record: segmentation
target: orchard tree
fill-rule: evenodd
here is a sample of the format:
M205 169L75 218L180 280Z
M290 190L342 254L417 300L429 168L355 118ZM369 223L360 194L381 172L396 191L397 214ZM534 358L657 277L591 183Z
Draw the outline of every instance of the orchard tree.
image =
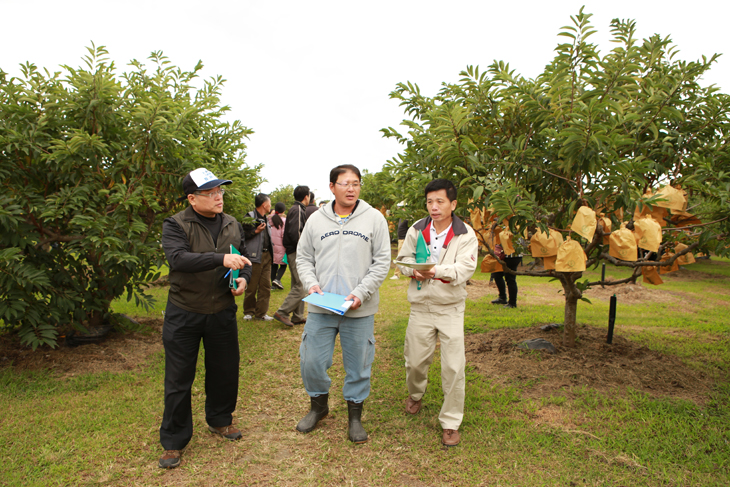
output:
M23 342L35 348L42 343L55 346L59 329L84 331L115 320L110 311L110 302L124 294L146 305L151 302L141 286L157 277L153 270L165 263L160 244L161 220L185 206L177 200L182 195L181 180L188 171L201 166L235 182L226 196L227 212L250 205L252 189L260 185L259 168L244 166L245 139L253 132L238 122L222 121L228 108L219 104L223 79L213 78L193 86L203 63L188 72L174 66L159 52L151 54L152 69L135 60L130 63L132 70L118 76L103 47L91 47L83 67L63 66L63 72L41 72L31 63L21 66L22 76L17 79L0 70L0 318L5 331L18 331Z
M294 203L295 201L293 194L294 186L290 185L281 185L271 192L269 196L273 205L279 202L283 202L288 210Z
M612 20L611 31L615 48L603 55L587 40L595 32L582 9L559 34L567 40L556 47L556 56L534 80L519 76L504 62L494 62L485 73L470 65L457 83L444 83L436 97L423 96L416 84L400 83L390 97L400 100L410 118L402 122L409 130L404 136L392 128L382 129L385 136L397 138L407 148L388 165L398 181L411 185L409 204L418 204L414 194L429 179L441 176L459 181L463 200L473 208L491 208L499 225L506 220L514 236L552 229L581 243L589 267L605 261L635 269L628 280L601 282L579 281L583 272L521 271L514 274L551 277L560 280L566 297L564 345L575 346L577 304L586 289L597 284L612 285L636 279L642 266L656 268L660 263L643 257L633 262L612 257L602 239L608 232L599 225L590 241L571 232L571 224L579 208L585 206L607 215L615 232L623 221L632 230L634 215L667 206L667 199L658 190L668 185L686 192L692 211L661 215L663 242L658 253L680 241L690 244L660 265L667 265L698 248L727 256L730 206L730 154L728 150L730 98L714 86L702 87L699 81L719 56L689 62L676 59L677 51L668 37L653 36L639 42L634 21Z

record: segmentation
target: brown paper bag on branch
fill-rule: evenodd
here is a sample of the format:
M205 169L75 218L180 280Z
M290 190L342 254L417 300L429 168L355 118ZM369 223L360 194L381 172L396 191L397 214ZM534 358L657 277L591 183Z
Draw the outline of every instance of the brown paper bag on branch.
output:
M503 250L506 255L510 255L515 253L515 251L512 240L513 239L513 235L509 228L505 228L499 235L499 239L502 246Z
M586 206L582 206L578 210L571 225L571 230L591 242L594 236L597 224L596 214L594 210Z
M603 244L605 245L609 244L610 235L612 226L611 218L606 217L602 214L600 214L597 220L598 225L600 225L602 229L603 233Z
M667 184L656 192L656 196L657 196L663 199L663 201L659 201L655 204L660 207L678 211L685 211L687 206L687 201L686 194L683 190L677 189Z
M693 254L690 252L679 257L678 256L677 262L681 265L687 265L692 264L696 262ZM675 253L678 253L682 251L687 248L687 245L681 243L677 243L675 247Z
M665 217L669 214L667 209L659 206L655 206L651 210L648 205L643 205L642 209L640 212L637 204L634 214L634 222L642 218L650 217L656 220L662 228L667 224Z
M503 268L495 258L488 254L483 258L481 265L481 272L484 273L502 272Z
M568 236L565 241L558 249L557 258L555 264L555 270L559 272L581 272L586 270L586 262L587 258L583 249L579 242L573 240Z
M655 266L642 266L641 270L643 278L643 282L651 284L658 285L662 284L663 282Z
M628 261L637 261L637 249L636 240L633 233L626 228L626 223L622 223L621 228L612 232L610 237L609 248L609 255L621 260Z
M547 234L538 229L531 239L530 246L531 255L534 257L539 257L556 256L558 252L558 248L563 241L563 238L559 231L550 230Z
M702 221L694 215L684 211L674 211L673 209L672 213L671 220L674 225L678 227L682 227L692 225L697 225L702 223Z
M662 239L661 227L657 221L650 217L644 217L634 222L634 232L638 247L647 250L654 252L657 252L661 243Z
M676 271L679 269L678 258L671 265L661 266L659 268L659 273L664 274ZM667 252L661 257L660 262L667 261L674 256L674 253Z
M545 270L553 270L557 267L555 265L556 263L557 255L555 256L547 256L542 258L543 260L543 265Z

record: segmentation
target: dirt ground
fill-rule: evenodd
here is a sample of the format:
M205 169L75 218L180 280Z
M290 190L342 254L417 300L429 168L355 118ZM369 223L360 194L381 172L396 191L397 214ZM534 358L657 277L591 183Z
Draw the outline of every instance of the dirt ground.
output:
M566 395L573 386L585 386L609 394L625 394L628 388L645 392L656 397L662 396L685 399L700 404L704 403L712 386L712 380L703 373L686 367L680 359L651 350L620 336L614 336L612 345L606 344L606 330L581 325L578 332L579 344L575 349L561 346L563 329L544 331L538 326L529 328L511 329L498 329L482 334L466 335L466 353L467 363L473 365L478 371L502 384L521 384L527 397L548 397L552 395ZM541 337L555 346L557 353L519 349L515 345L525 340Z
M144 364L153 353L163 350L161 335L163 320L158 318L137 319L150 329L144 332L125 333L113 331L101 342L72 347L65 346L63 338L59 340L59 346L55 349L45 348L34 351L27 347L20 347L17 336L0 336L0 368L11 366L17 371L48 370L63 378L81 374L104 372L119 372L131 370Z

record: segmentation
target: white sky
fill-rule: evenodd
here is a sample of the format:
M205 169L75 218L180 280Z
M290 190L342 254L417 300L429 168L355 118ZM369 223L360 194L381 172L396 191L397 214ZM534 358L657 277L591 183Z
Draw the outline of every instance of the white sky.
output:
M200 60L204 61L203 78L222 75L227 81L223 89L223 103L231 106L230 117L255 130L248 143L247 163L264 165L262 191L269 192L282 184L307 184L321 199L331 199L327 183L330 168L346 162L375 173L400 150L396 142L382 138L379 129L389 126L397 127L405 116L397 102L387 97L398 82L416 82L426 96L435 94L443 81L458 82L458 73L468 65L479 65L483 70L496 59L510 63L511 68L528 77L535 77L553 57L559 31L584 4L598 33L591 38L605 52L611 48L609 24L612 18L635 19L640 39L656 33L671 37L684 60L697 60L702 54L726 53L704 80L728 90L730 78L730 44L727 21L730 4L726 1L567 0L539 1L380 1L219 1L0 0L0 69L18 76L18 64L29 61L53 71L61 64L80 66L90 43L106 46L121 74L131 59L145 60L152 51L161 50L176 65L189 71Z

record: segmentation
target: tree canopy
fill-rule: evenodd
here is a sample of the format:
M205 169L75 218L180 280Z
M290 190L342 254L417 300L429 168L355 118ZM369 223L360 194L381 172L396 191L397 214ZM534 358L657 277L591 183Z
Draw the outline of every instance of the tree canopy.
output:
M110 321L110 302L124 293L146 304L149 300L140 285L155 278L154 270L165 263L159 242L162 219L183 208L181 182L187 171L206 166L218 176L235 181L226 194L227 212L242 210L252 202L251 190L260 184L259 168L244 165L245 139L253 132L238 121L227 122L222 119L228 108L219 104L223 80L218 76L193 86L203 63L188 71L173 66L159 51L151 55L152 69L133 59L131 71L118 75L104 47L91 47L82 67L63 66L63 72L41 72L31 63L22 66L22 77L15 78L0 70L0 295L0 317L6 328L18 330L25 344L55 344L59 327L86 329Z
M559 34L567 40L556 47L556 56L534 80L517 75L505 62L494 62L486 72L469 65L457 83L444 83L436 96L424 96L416 84L400 82L390 96L400 101L410 118L401 123L409 130L404 136L393 128L382 129L385 136L397 138L407 148L387 165L395 181L408 189L405 196L411 204L419 204L417 189L435 176L457 180L463 208L488 208L495 219L492 228L505 222L515 236L552 229L579 240L590 267L602 260L635 267L659 265L645 258L627 262L611 257L601 237L611 232L599 228L591 240L570 232L577 210L585 205L612 220L614 231L624 222L633 230L633 216L667 205L659 190L668 186L687 193L692 219L700 226L678 226L677 213L662 218L664 242L659 254L671 243L691 240L691 248L727 256L730 206L730 154L728 150L730 97L714 86L702 87L700 80L719 55L690 62L677 59L677 50L669 38L657 35L638 41L634 21L614 19L611 23L612 41L617 46L603 56L589 38L595 31L589 22L591 15L580 11ZM581 274L547 270L531 273L560 279L566 293L566 330L574 332L576 303L589 283L575 284Z

